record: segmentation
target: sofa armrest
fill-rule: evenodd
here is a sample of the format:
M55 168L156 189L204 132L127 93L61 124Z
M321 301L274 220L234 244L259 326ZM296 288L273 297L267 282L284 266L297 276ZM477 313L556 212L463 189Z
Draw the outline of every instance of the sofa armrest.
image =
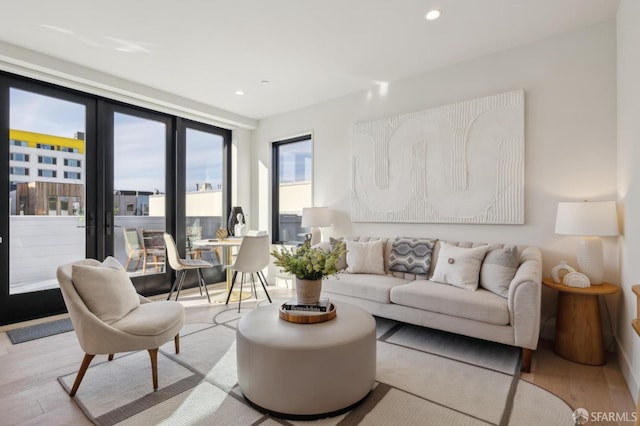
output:
M541 286L542 264L540 249L533 247L527 247L522 251L520 265L509 287L508 298L508 306L511 324L514 328L514 338L516 346L531 349L537 349L540 326L541 304Z

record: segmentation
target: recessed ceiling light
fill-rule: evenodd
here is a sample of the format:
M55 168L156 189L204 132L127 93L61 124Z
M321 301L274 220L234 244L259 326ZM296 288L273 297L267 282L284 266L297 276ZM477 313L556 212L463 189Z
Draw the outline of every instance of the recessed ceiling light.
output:
M430 21L433 21L438 19L442 14L442 13L440 10L436 9L432 9L426 14L425 18Z
M237 90L236 89L235 94L240 96L245 94L244 93L242 90Z
M270 81L266 80L262 80L261 83L267 85L265 84L270 84Z

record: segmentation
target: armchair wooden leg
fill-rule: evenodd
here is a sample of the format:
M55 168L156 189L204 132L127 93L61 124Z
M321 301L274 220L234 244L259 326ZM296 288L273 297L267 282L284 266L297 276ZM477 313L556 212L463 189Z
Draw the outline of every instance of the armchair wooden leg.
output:
M526 373L530 373L533 351L532 349L522 348L522 360L521 371Z
M89 354L86 353L84 357L71 390L69 394L72 397L74 397L87 370L91 362L95 355Z
M178 354L179 354L180 350L180 345L179 334L177 334L174 338L175 349L175 353Z
M114 354L109 354L108 359L110 361L112 361L114 358Z
M152 373L153 387L154 391L156 391L158 387L157 359L158 349L159 348L154 348L156 349L149 349L148 351L150 356Z

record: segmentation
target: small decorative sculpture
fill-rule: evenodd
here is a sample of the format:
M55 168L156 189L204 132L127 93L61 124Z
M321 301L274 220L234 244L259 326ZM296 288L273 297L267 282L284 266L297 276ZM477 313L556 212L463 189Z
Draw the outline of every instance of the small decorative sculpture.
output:
M569 272L564 276L563 280L563 284L570 287L585 288L590 287L590 280L586 275L579 272Z
M237 221L234 227L234 236L239 237L240 237L244 236L245 232L245 225L243 215L242 213L238 213L236 216Z
M554 283L562 283L564 275L571 272L576 272L576 270L567 264L566 261L562 261L552 269L551 274Z
M230 212L229 214L227 226L228 235L230 236L234 236L235 234L235 226L237 223L238 218L238 214L242 214L244 218L244 215L241 207L237 206L239 207L232 207Z
M219 228L216 232L216 236L219 240L223 240L227 238L228 234L227 230L223 228Z

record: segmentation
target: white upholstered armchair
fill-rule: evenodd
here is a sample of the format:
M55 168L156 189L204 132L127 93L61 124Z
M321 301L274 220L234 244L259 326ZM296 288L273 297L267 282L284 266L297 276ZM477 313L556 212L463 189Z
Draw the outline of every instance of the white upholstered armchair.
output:
M168 301L154 302L142 296L138 295L125 270L115 258L109 257L104 262L88 259L60 266L57 271L57 276L65 303L81 347L86 353L69 395L74 396L93 358L100 354L108 354L111 361L114 353L142 350L146 350L150 353L154 391L158 388L157 363L157 354L159 346L174 338L176 353L179 353L179 333L185 321L184 307L178 302Z

